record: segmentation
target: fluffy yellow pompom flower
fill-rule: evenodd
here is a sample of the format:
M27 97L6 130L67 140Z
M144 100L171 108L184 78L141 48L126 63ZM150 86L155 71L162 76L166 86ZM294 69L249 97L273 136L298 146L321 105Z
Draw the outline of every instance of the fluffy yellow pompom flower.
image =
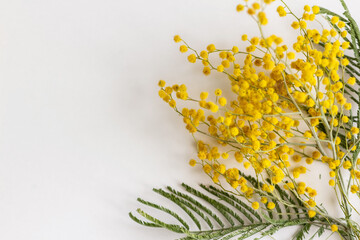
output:
M216 48L214 44L211 44L207 46L207 50L210 52L212 52L216 50Z
M169 101L169 105L171 108L175 108L176 106L176 101L172 99Z
M193 167L196 165L196 160L192 159L189 161L189 165Z
M359 192L359 187L356 185L352 185L350 188L351 193L355 194L355 193Z
M221 96L222 94L222 90L220 89L216 89L215 92L215 96Z
M254 2L252 6L255 10L259 10L261 6L260 5L260 4L256 2L255 3Z
M312 159L314 158L306 158L306 163L308 164L312 164L314 160Z
M258 202L253 202L252 204L252 208L256 210L259 209L260 206Z
M223 64L224 68L229 68L230 67L230 63L229 60L223 60L221 63L222 66Z
M221 106L225 106L227 102L226 98L225 97L221 97L219 100L219 105Z
M204 172L208 174L209 173L210 173L212 169L210 165L208 164L204 165L203 168Z
M238 6L237 4L236 10L239 12L244 10L244 5L240 4Z
M219 72L223 72L224 70L224 66L223 65L219 65L217 68L218 73Z
M277 9L277 11L280 17L283 17L287 15L287 14L283 6L279 6Z
M274 202L270 202L267 204L267 208L270 209L274 209L275 207L275 203Z
M309 12L311 11L311 7L309 5L305 5L304 7L304 11Z
M202 100L206 100L208 97L209 93L207 92L201 92L200 95L200 99Z
M358 134L359 132L359 128L355 127L353 127L352 126L351 131L353 134Z
M221 156L223 159L228 159L229 158L229 154L227 153L222 153Z
M164 87L166 83L165 82L164 80L160 80L158 83L158 86L162 88Z
M179 48L180 52L184 53L188 51L188 47L185 45L181 45Z
M332 226L331 224L331 231L334 232L338 231L338 226L333 224Z
M309 131L307 131L303 134L305 138L311 138L312 137L312 133Z
M318 151L315 151L312 153L312 157L315 159L320 159L321 155L322 154Z
M348 42L343 42L342 45L341 45L343 49L348 49L350 47L350 43Z
M309 210L308 212L308 216L311 218L315 217L316 215L316 211L312 210Z
M333 16L331 19L331 23L334 24L335 24L339 21L339 17L337 16Z
M299 23L300 28L302 29L306 29L307 25L308 24L304 21L302 19Z
M352 85L354 85L356 81L357 80L353 77L350 77L347 82L347 84Z
M179 35L175 35L173 39L175 43L176 42L177 43L181 41L181 37Z
M345 23L343 21L339 21L338 26L340 28L344 28L345 27Z
M252 8L248 8L247 14L248 13L250 15L254 15L256 12L256 10Z
M351 103L347 103L343 105L345 106L344 107L346 110L350 110L352 107Z
M204 59L207 59L208 57L208 52L204 50L200 52L200 57Z
M288 59L292 60L295 59L295 53L291 52L287 53L287 55Z
M308 96L306 93L297 91L294 93L294 97L298 102L302 103L305 102Z
M191 63L195 63L197 58L195 54L192 54L188 56L188 61Z
M313 5L312 10L314 14L318 14L320 11L320 10L319 6L314 6Z
M351 162L347 160L347 162L346 160L343 164L343 168L346 169L350 169L352 167L352 163Z
M233 46L232 51L234 53L238 53L239 52L239 48L237 46Z
M268 21L267 17L266 16L265 12L259 12L258 15L259 20L260 24L265 25L267 25Z
M230 129L230 132L232 136L237 136L239 133L239 129L236 127L234 127Z
M203 70L203 72L206 76L210 74L211 73L211 69L208 67L204 67Z

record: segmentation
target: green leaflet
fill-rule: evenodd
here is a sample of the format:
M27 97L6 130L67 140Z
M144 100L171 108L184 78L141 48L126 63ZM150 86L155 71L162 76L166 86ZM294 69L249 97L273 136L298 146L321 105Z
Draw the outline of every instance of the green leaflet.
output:
M323 236L321 235L325 232L325 228L323 226L319 228L313 235L314 236L310 236L312 237L308 239L311 240L315 238L313 237L319 236L317 237Z
M153 189L154 191L167 198L171 200L184 210L194 222L197 226L199 230L201 230L201 226L199 221L194 215L187 207L188 207L192 210L197 213L207 222L208 222L208 219L204 218L206 217L200 214L200 213L196 211L197 209L192 207L192 205L185 201L181 199L176 197L175 195L167 193L161 189ZM212 227L212 225L208 225L211 227Z
M204 206L199 202L192 197L188 195L176 191L171 189L169 186L168 189L169 190L178 196L183 198L189 201L189 203L191 203L195 209L203 214L205 213L201 212L202 211L203 211L211 217L222 227L226 226L224 224L217 215L213 214L211 210ZM213 224L210 220L209 226L213 229Z
M245 203L239 199L235 197L235 196L228 193L222 190L216 188L212 186L211 186L208 188L215 190L216 192L221 194L227 197L237 203L245 209L247 211L241 210L241 211L253 224L254 222L254 220L252 216L252 215L258 219L259 220L261 221L262 220L260 215ZM249 214L253 214L251 215ZM247 213L248 212L250 213Z
M311 224L304 224L301 228L296 234L293 239L294 240L304 240L306 236L306 235L309 231L311 226Z
M232 201L222 196L215 191L210 189L203 185L200 185L201 187L214 195L220 198L220 200L224 201L229 204L236 209L241 211L242 209ZM244 224L244 220L236 213L229 208L226 208L227 210L239 223L243 225Z
M215 200L187 185L183 183L182 185L186 188L187 191L200 198L208 202L209 203L223 215L223 216L233 227L235 223L231 217L231 214L234 218L236 214L230 209L218 201Z
M138 197L138 201L148 206L150 206L154 208L158 209L169 214L179 221L186 229L189 229L189 226L179 215L172 211L166 208L150 202L143 200L139 198Z

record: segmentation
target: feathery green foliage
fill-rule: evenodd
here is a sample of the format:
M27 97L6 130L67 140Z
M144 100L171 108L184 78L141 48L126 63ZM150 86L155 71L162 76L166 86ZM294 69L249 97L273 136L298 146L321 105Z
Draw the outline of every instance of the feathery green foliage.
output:
M130 217L136 222L144 226L164 228L177 233L181 233L185 235L181 240L190 239L219 239L223 240L236 238L239 239L245 239L257 235L262 236L260 238L271 235L281 229L291 226L299 226L301 227L294 237L297 240L306 239L310 226L318 227L317 234L322 235L325 229L329 228L328 223L324 222L321 216L310 219L305 211L298 210L299 206L293 205L286 207L280 203L277 210L262 209L258 212L249 207L247 203L242 201L239 197L228 191L211 186L199 185L206 193L184 184L181 184L186 193L175 190L168 186L166 190L160 189L154 189L154 191L180 207L181 211L177 213L174 211L159 205L138 198L138 201L144 205L151 207L168 214L178 221L180 225L165 222L151 215L140 209L136 210L139 214L150 222L146 222L129 213ZM290 196L284 192L278 189L279 196L283 203L296 203L294 196ZM181 217L180 215L186 213L199 229L194 230L189 227L191 224ZM259 184L256 179L252 179L253 184ZM250 180L251 176L245 176ZM207 226L202 226L205 222ZM287 209L285 212L281 209ZM290 213L296 213L294 216Z

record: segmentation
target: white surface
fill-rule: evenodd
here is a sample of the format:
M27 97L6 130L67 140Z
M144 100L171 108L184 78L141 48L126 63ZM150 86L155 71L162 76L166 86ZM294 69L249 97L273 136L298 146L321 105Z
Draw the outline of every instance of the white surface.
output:
M127 214L140 206L135 200L139 196L149 199L160 199L151 191L151 187L178 186L180 182L193 183L210 182L199 170L190 168L186 162L196 153L191 137L185 130L181 119L158 98L156 82L161 78L173 83L192 83L192 92L198 93L204 83L210 89L215 89L221 82L218 74L208 79L201 75L201 66L186 63L186 57L178 52L178 46L172 40L173 35L179 34L198 50L210 43L225 47L238 43L241 34L250 32L248 20L234 11L238 1L198 0L171 1L167 0L140 0L136 1L112 0L14 0L8 1L2 0L0 7L0 240L56 240L167 239L174 239L177 235L161 230L144 228L131 221ZM312 1L335 10L340 6L336 1ZM289 0L290 5L299 6L310 2ZM358 1L350 0L351 9L358 9L360 5ZM276 239L288 239L287 232L281 232Z

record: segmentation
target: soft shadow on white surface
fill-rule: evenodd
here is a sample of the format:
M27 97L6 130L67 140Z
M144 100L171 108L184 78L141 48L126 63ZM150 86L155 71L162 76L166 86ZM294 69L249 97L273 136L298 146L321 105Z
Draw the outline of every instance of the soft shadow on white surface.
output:
M208 179L197 169L190 168L186 162L196 154L191 136L185 130L181 119L162 102L157 95L157 80L162 79L172 83L185 83L193 88L189 92L198 94L204 87L210 90L223 85L225 80L218 75L207 78L202 75L200 65L187 64L186 57L178 52L178 46L172 40L173 35L179 34L197 49L204 48L209 42L224 47L231 47L239 42L242 33L256 34L255 28L248 29L251 23L235 11L237 1L205 0L190 0L182 1L156 0L152 1L78 0L67 1L43 0L28 1L13 0L0 2L0 214L0 239L13 240L41 240L158 239L174 239L177 235L161 230L145 228L132 222L127 214L140 206L135 200L139 196L151 200L161 199L150 190L154 187L179 186L182 181L190 184L209 183ZM310 1L336 10L340 6L336 1ZM300 10L301 6L311 2L288 0L289 4ZM288 239L288 232L280 232L275 239ZM359 9L359 3L351 0L348 4L354 9Z

